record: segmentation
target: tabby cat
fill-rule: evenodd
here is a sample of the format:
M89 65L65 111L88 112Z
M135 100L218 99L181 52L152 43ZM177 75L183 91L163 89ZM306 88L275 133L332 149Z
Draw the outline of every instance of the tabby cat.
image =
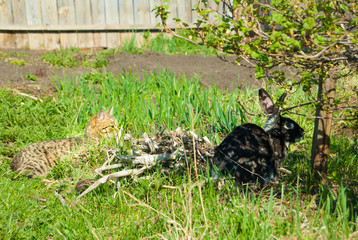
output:
M27 173L27 176L34 177L46 175L49 171L56 163L62 157L79 148L88 144L97 144L100 138L104 137L105 138L110 137L118 133L118 122L112 114L113 112L113 107L107 111L102 110L97 114L91 118L90 122L87 127L84 137L67 138L35 143L31 144L15 155L11 163L11 169L20 173Z

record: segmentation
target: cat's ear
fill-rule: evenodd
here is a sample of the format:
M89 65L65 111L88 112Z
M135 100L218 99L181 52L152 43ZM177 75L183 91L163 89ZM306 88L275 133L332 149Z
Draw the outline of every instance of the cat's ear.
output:
M98 120L98 116L96 115L92 117L90 121L90 124L93 129L97 124Z
M106 111L105 113L102 109L96 116L96 117L98 121L102 121L106 116Z
M107 112L108 114L113 115L113 107L111 107Z
M103 120L104 116L105 118L105 113L102 109L99 113L92 117L90 121L91 127L95 127L99 121Z

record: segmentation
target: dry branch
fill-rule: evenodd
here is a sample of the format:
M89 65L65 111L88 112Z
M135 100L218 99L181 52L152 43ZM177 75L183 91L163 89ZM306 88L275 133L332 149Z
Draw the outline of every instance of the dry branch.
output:
M60 201L63 206L65 206L65 204L66 204L64 199L60 194L55 191L54 193L55 195Z
M288 174L292 174L293 173L289 170L282 167L278 168L278 171Z
M95 182L76 198L78 199L82 197L99 186L99 185L108 181L112 179L119 178L127 176L136 176L142 174L146 170L151 168L157 164L157 162L162 161L168 159L175 159L175 154L157 154L159 155L154 155L142 156L135 158L130 157L121 155L120 158L124 159L123 158L132 160L132 164L133 166L138 165L144 165L142 168L138 169L133 169L125 170L110 174L102 177L102 178ZM96 171L98 170L102 171L117 168L122 166L122 164L114 164L116 165L111 165L106 167L102 167L98 169L96 169Z
M133 176L138 175L142 173L146 170L154 166L145 166L140 169L137 169L125 170L107 175L103 177L94 183L89 187L82 193L76 198L79 199L88 193L96 188L101 184L106 182L109 180L116 178L118 178L132 175Z
M150 149L150 153L151 153L155 152L158 147L153 141L154 140L150 139L147 133L144 133L143 135L145 142L149 147Z
M136 157L135 158L123 155L118 155L119 158L131 161L131 162L133 166L140 165L154 165L159 161L168 160L166 159L175 160L176 154L177 153L172 153L174 154L163 154L151 155L147 155Z
M21 92L15 89L13 89L13 91L14 93L25 97L30 98L34 100L38 100L38 101L42 102L44 101L40 98L38 98L34 96L24 93Z
M119 168L123 167L123 164L119 163L120 164L115 164L111 165L103 166L94 170L97 172L100 172L113 169Z
M159 163L163 164L162 169L165 171L171 171L174 169L180 169L185 165L183 161L186 161L188 156L194 155L199 156L203 163L202 165L206 167L206 160L211 157L214 147L213 145L207 137L199 138L197 134L191 131L185 133L180 127L174 131L164 131L151 138L146 134L143 134L143 139L134 139L130 136L126 135L124 139L126 141L130 141L133 152L133 156L122 155L115 151L112 156L107 155L108 160L100 167L93 171L101 177L101 178L88 187L85 191L78 196L77 199L82 197L99 186L99 185L108 181L112 183L116 183L112 179L130 176L138 176ZM124 169L120 171L106 175L101 172L130 166L131 169ZM108 163L114 161L118 162L107 166ZM159 154L151 154L156 151Z

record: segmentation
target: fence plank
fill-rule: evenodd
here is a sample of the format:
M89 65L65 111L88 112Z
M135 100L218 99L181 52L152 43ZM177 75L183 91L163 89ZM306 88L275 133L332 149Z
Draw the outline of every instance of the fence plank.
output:
M12 25L14 23L12 15L12 11L11 0L3 0L1 1L0 2L0 20L2 24L7 25L7 24Z
M42 3L42 21L43 25L58 25L58 17L57 0L42 0L41 5ZM60 33L58 32L55 32L51 33L44 33L44 43L45 49L50 49L48 50L57 49L61 48L60 43Z
M26 7L25 0L12 0L12 6L14 19L14 23L15 25L20 24L27 24L26 17Z
M14 21L13 19L12 12L11 0L3 0L1 4L0 5L0 22L5 25L13 25ZM5 32L0 32L0 47L3 48L14 48L16 47L15 40L15 35L11 33Z
M175 24L176 22L176 21L172 19L174 18L178 18L178 5L177 0L174 0L170 1L168 12L169 10L170 14L168 16L167 24Z
M41 4L41 0L26 0L26 10L27 24L30 25L41 25L42 23ZM29 43L30 50L31 49L44 49L44 38L43 33L28 33Z
M58 13L57 4L57 0L42 0L41 4L42 8L42 21L43 25L58 25Z
M112 24L114 25L106 24L98 25L94 24L90 25L74 25L71 24L69 25L18 25L6 26L0 25L0 31L26 31L30 32L35 31L88 31L126 31L135 30L139 31L146 30L150 30L154 29L154 26L150 24L146 25L138 25ZM178 25L176 24L172 25L168 25L169 28L174 28ZM195 25L189 25L190 28L195 27Z
M133 2L134 14L134 24L143 24L150 23L149 4L148 0L137 0Z
M155 12L152 11L154 8L161 5L161 1L159 0L150 0L150 15L151 21L150 21L152 25L156 26L157 24L161 22L159 15L156 19L155 15Z
M59 24L62 25L76 24L75 12L74 8L74 4L73 0L58 0L58 6ZM77 46L77 33L60 33L60 43L62 48L78 47Z
M192 11L192 23L196 23L198 19L198 16L196 11ZM199 0L192 0L192 8L193 10L198 3L199 5Z
M150 2L147 0L137 0L133 2L134 16L134 23L137 24L141 24L150 23L151 20L150 15L150 10L149 6ZM143 33L134 32L135 39L135 43L138 47L142 43L144 39L143 37Z
M106 23L105 18L105 2L102 0L91 0L92 20L93 24L102 24L104 25ZM96 31L93 35L94 41L94 47L100 48L104 48L107 47L107 38L106 33L96 33Z
M142 30L153 29L160 21L151 10L160 4L161 0L49 0L0 0L0 46L37 49L41 48L50 49L76 47L84 48L99 47L117 47L124 41L130 41L132 36L136 36L136 43L142 42L143 38ZM179 16L185 22L192 26L192 20L197 18L191 9L199 0L171 0L169 3L169 10L171 13L168 20L168 26L175 27L176 23L173 17Z
M91 25L92 23L91 8L91 4L90 0L75 0L76 23L77 24ZM93 39L93 33L89 32L84 33L82 32L78 32L77 35L78 47L81 48L93 48L94 44Z
M126 0L119 0L119 7L120 5L119 12L119 23L122 24L127 24L134 25L134 21L133 8L132 1ZM130 41L133 34L132 32L128 31L126 32L124 32L120 33L120 39L122 46L126 41L128 42Z
M42 23L41 3L41 0L27 0L25 1L26 5L26 12L27 24L30 25L41 25Z
M182 3L178 5L178 15L182 21L188 24L191 23L192 19L192 0L183 0L180 2Z
M132 1L128 0L118 0L119 6L119 23L122 24L134 24L133 10Z
M120 12L119 6L117 1L113 0L106 0L105 2L106 16L106 24L118 24L120 20L119 15L119 10ZM110 48L114 48L120 45L120 42L119 33L115 32L110 32L108 33L107 34L107 47Z
M26 9L25 0L13 0L12 3L12 7L14 20L14 24L27 24L26 15ZM19 48L27 48L29 45L28 33L16 33L15 35L15 39L16 47Z

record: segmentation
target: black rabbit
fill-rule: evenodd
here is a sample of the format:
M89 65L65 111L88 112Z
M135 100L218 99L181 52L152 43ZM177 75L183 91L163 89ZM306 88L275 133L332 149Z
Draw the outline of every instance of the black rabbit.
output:
M220 145L216 147L213 159L214 168L213 174L217 176L217 170L224 174L230 173L238 183L258 183L262 187L273 179L277 177L279 168L283 159L287 157L289 145L298 141L304 138L304 130L293 120L281 116L279 108L275 107L273 102L269 94L263 89L259 89L259 99L262 110L268 116L264 129L256 125L249 123L237 127L224 139ZM286 95L285 93L280 97L279 101L283 102Z

